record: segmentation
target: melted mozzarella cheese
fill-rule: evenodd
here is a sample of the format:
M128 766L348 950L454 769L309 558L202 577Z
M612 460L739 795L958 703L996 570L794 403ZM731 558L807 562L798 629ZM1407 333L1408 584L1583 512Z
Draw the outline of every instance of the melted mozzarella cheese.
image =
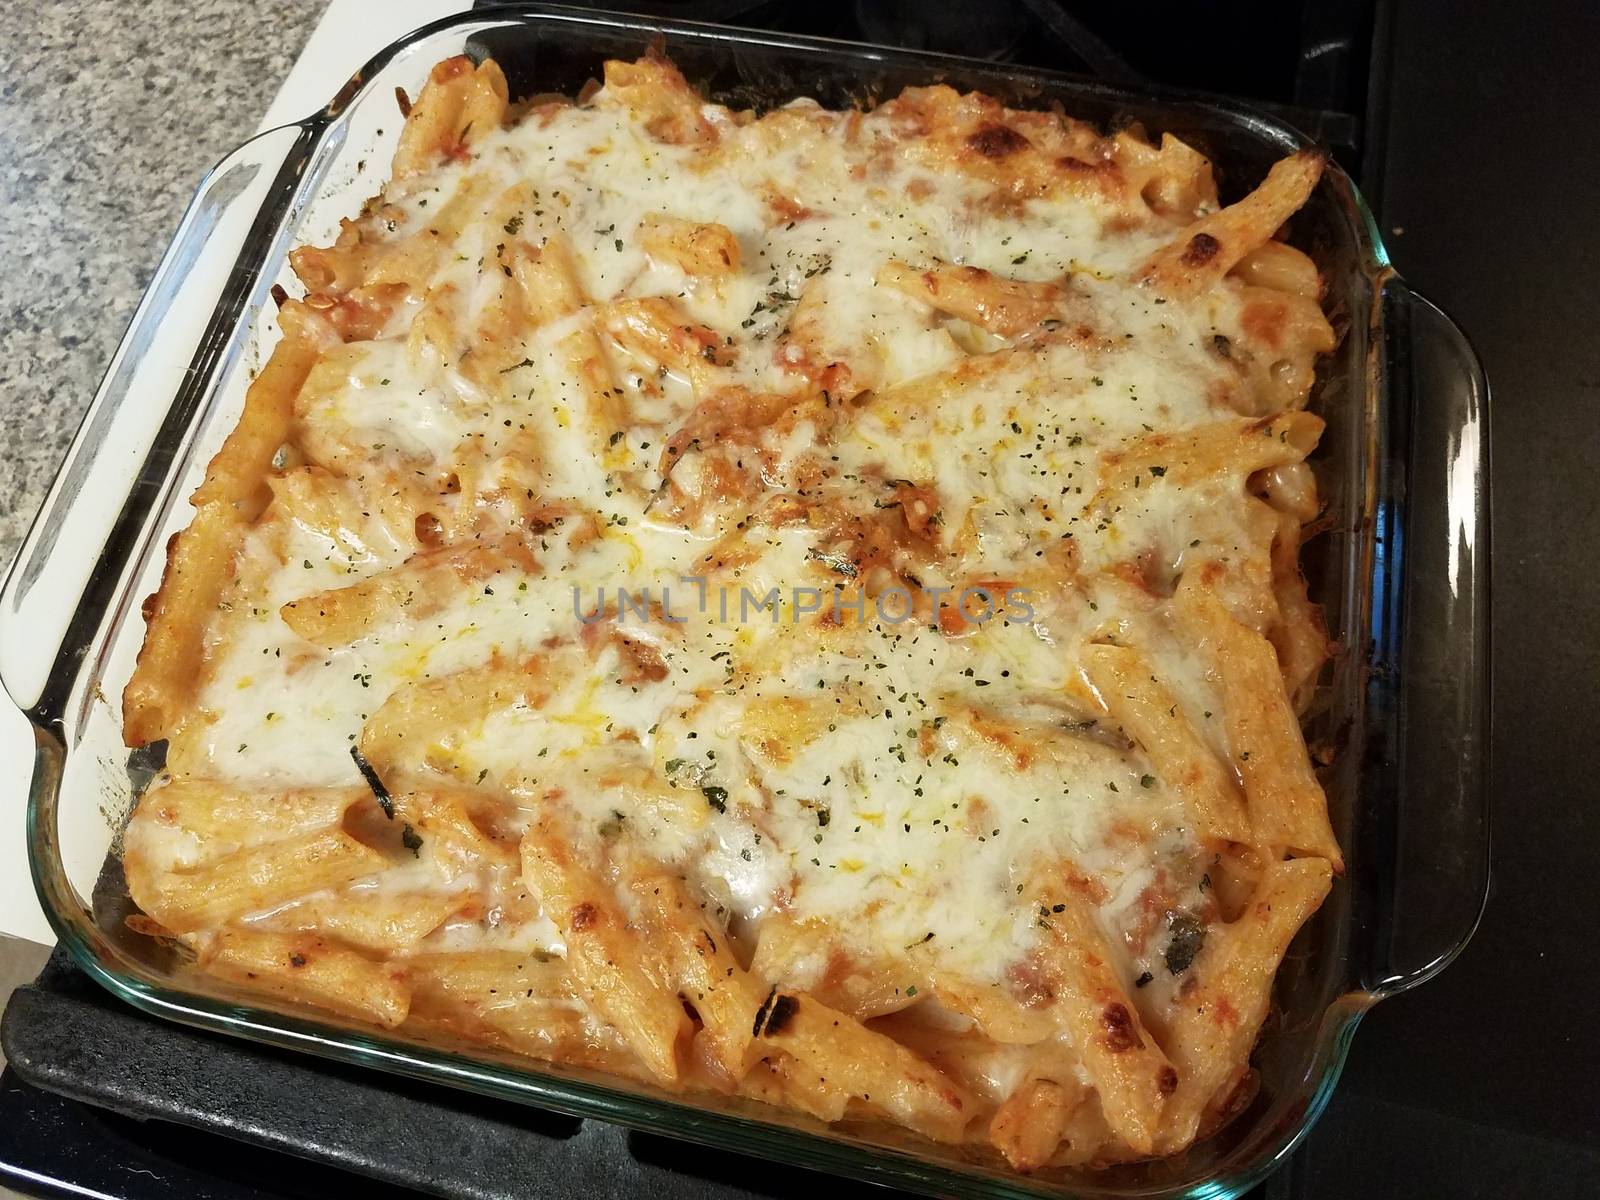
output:
M494 135L391 200L395 241L416 235L461 196L476 197L430 282L457 342L419 351L403 307L382 340L351 346L345 373L303 408L305 432L372 496L418 479L435 488L490 460L527 464L529 498L562 514L528 536L535 562L462 585L441 607L388 619L352 644L329 650L302 641L279 616L282 604L394 568L412 549L367 528L338 543L302 524L268 517L250 533L235 594L217 624L198 750L205 774L255 788L360 783L349 749L386 698L421 681L567 646L589 648L541 705L517 704L465 723L440 769L502 795L519 814L562 803L589 848L619 836L684 871L735 920L756 924L772 912L825 923L837 942L868 958L899 959L912 948L943 971L992 982L1025 955L1036 934L1029 881L1062 860L1101 887L1105 927L1116 930L1163 873L1198 874L1198 850L1181 804L1144 757L1072 698L1076 647L1119 624L1161 625L1102 574L1146 556L1176 571L1187 555L1215 559L1248 542L1242 479L1182 489L1157 480L1110 507L1101 493L1102 457L1153 431L1175 432L1224 417L1228 369L1207 347L1239 319L1225 298L1161 303L1128 278L1173 229L1157 217L1130 228L1091 195L1044 197L996 206L989 183L899 154L889 120L867 113L855 128L803 101L792 107L792 136L725 121L719 153L659 143L604 93L591 105L543 111ZM740 431L748 458L717 462L760 479L755 493L734 491L709 525L662 518L663 448L701 400L681 370L656 369L606 342L622 426L608 429L571 373L563 339L599 326L591 309L516 334L505 369L471 370L476 325L495 306L511 227L531 246L559 233L569 241L590 301L666 297L728 352L718 386L803 399L813 392L783 334L804 298L824 354L871 383L830 429L810 418ZM861 594L862 578L832 542L841 508L860 525L894 519L897 480L926 489L938 511L916 579L957 593L977 580L1021 588L1016 616L941 628L939 604L901 621ZM1022 280L1060 280L1090 338L1041 338L1014 348L875 282L889 260L967 264ZM695 278L643 251L639 223L659 212L725 226L738 240L744 268L730 280ZM431 939L440 948L555 945L555 928L544 922L452 922ZM1202 668L1172 638L1160 643L1163 672L1189 711L1220 708ZM998 349L997 368L929 391L974 348ZM674 485L715 484L704 445L675 464ZM517 187L526 197L504 229L490 214ZM431 876L422 868L386 878L384 888L423 887ZM616 611L623 595L657 601L653 618ZM779 521L761 506L777 498L811 515ZM773 194L809 216L774 217ZM152 851L181 862L193 849L175 843ZM630 670L642 646L660 670ZM1201 734L1222 749L1216 721Z

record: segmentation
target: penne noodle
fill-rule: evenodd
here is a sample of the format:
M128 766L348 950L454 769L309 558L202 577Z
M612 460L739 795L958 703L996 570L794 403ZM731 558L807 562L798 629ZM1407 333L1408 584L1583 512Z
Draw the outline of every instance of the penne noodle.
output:
M1002 337L1014 337L1032 330L1061 315L1062 290L1057 284L1032 283L1002 278L980 268L944 265L920 271L902 262L891 260L878 272L877 283L925 303L939 312L960 318Z
M1321 276L1314 262L1303 252L1283 242L1269 240L1243 256L1232 268L1230 274L1249 286L1270 289L1313 301L1319 300L1322 287Z
M524 876L539 895L546 915L556 924L566 945L566 961L585 1000L616 1030L662 1084L677 1084L682 1075L681 1049L689 1034L689 1020L670 981L670 973L660 946L647 944L633 928L617 899L592 872L577 861L574 848L547 818L531 828L521 847Z
M1338 341L1316 298L1253 285L1236 284L1232 289L1240 304L1240 336L1230 344L1228 357L1242 368L1255 402L1249 411L1264 413L1304 408L1314 381L1317 356L1331 351Z
M711 927L677 878L657 870L635 868L629 870L630 890L640 911L665 954L683 1000L691 1006L702 1023L712 1058L730 1080L739 1081L758 1058L752 1026L768 991L740 966L730 949L728 935Z
M1243 259L1269 241L1286 220L1306 202L1321 176L1326 158L1318 151L1304 150L1275 164L1262 184L1242 200L1188 225L1141 269L1139 277L1170 293L1193 292L1224 277Z
M649 1080L650 1075L614 1030L596 1021L581 1002L562 958L540 952L477 951L417 954L405 963L405 975L414 995L407 1025L423 1033L495 1044L539 1060L570 1063L634 1079Z
M752 973L787 989L802 990L827 1006L862 1021L901 1011L913 1004L916 996L930 989L924 972L901 956L868 953L844 946L836 932L817 922L798 922L777 914L764 922L751 967Z
M612 444L614 435L625 428L628 422L622 406L622 392L615 384L609 363L599 338L591 328L578 328L556 342L557 355L563 366L563 377L575 383L597 453Z
M289 436L294 396L319 357L337 344L338 339L326 322L304 305L291 300L278 311L283 337L249 390L238 422L208 466L205 479L190 498L197 510L215 502L232 506L243 520L252 520L264 509L270 496L266 478L273 459Z
M1187 576L1176 589L1174 610L1180 627L1198 646L1220 684L1234 768L1243 780L1254 845L1268 856L1284 851L1323 858L1342 870L1342 860L1329 820L1326 798L1312 769L1293 707L1285 694L1277 656L1270 642L1235 620L1220 601Z
M415 834L427 844L434 859L449 858L454 860L452 874L469 873L486 868L500 868L514 872L520 868L520 855L517 846L494 838L472 817L473 794L466 789L435 788L397 793L392 797L396 815L411 825Z
M396 487L373 503L347 481L319 466L308 465L271 476L268 481L272 495L269 518L296 525L329 540L337 552L353 563L387 558L416 544L418 527L430 508L438 504L439 497L421 488Z
M325 888L336 887L385 871L390 863L383 855L335 828L242 849L192 869L156 875L148 875L141 855L131 853L132 862L125 860L130 892L141 908L174 933L190 933L267 910Z
M1155 676L1150 662L1135 650L1109 645L1084 646L1079 668L1088 693L1150 757L1158 779L1181 796L1199 835L1210 844L1251 841L1250 820L1236 785L1181 712L1176 698Z
M1222 421L1177 434L1152 434L1135 439L1123 449L1107 452L1102 458L1101 493L1129 490L1140 484L1148 486L1159 480L1168 486L1189 487L1220 475L1246 476L1254 472L1303 460L1315 446L1325 425L1321 419L1309 413L1291 412L1268 418Z
M1237 920L1210 933L1192 968L1197 986L1179 990L1168 1035L1180 1081L1172 1098L1162 1141L1168 1146L1183 1146L1192 1141L1208 1106L1225 1102L1232 1086L1247 1068L1248 1054L1268 1010L1273 979L1294 935L1325 898L1331 886L1332 871L1327 860L1308 858L1268 864L1247 907Z
M739 241L728 227L715 223L698 223L660 213L649 213L642 218L638 227L638 235L645 250L653 259L673 265L687 275L718 279L738 274L741 264Z
M1163 134L1158 148L1126 130L1113 136L1118 158L1128 179L1129 185L1154 212L1162 216L1187 222L1217 208L1217 192L1210 163L1204 156L1170 133Z
M782 334L778 363L821 393L826 403L851 400L882 385L885 364L882 352L871 339L861 339L854 330L842 329L831 319L827 277L817 275L803 286Z
M782 1108L796 1109L827 1124L844 1119L851 1098L848 1092L827 1080L810 1066L788 1055L775 1054L758 1062L740 1081L739 1094Z
M891 1119L936 1141L958 1142L977 1107L961 1088L899 1043L826 1006L809 995L781 993L773 989L756 1020L762 1043L783 1051L812 1069L824 1080L867 1103Z
M1046 1041L1057 1033L1057 1024L1051 1013L1043 1008L1028 1008L1019 1003L998 984L984 984L940 975L934 983L935 995L941 1003L956 1012L970 1018L987 1037L1001 1043L1031 1045Z
M199 965L210 974L287 998L299 1000L350 1018L393 1028L405 1021L410 1005L409 991L394 970L311 934L256 932L228 929L211 937L199 954Z
M1052 1014L1080 1051L1084 1068L1099 1095L1105 1120L1117 1136L1140 1155L1154 1152L1164 1109L1179 1080L1170 1062L1140 1020L1138 1012L1113 969L1108 944L1081 895L1068 885L1065 871L1051 877L1037 893L1041 927L1040 967L1054 994Z
M1041 342L1031 341L1015 347L966 356L950 367L913 378L872 394L868 402L875 411L912 413L933 412L971 389L993 386L993 380L1027 363L1038 354Z
M548 702L554 690L549 656L533 656L519 663L491 663L484 666L401 685L395 689L363 727L360 739L361 752L372 763L399 770L428 767L448 773L456 768L452 750L464 733L493 713L517 704L536 709Z
M390 953L412 950L426 937L462 908L469 898L463 894L399 895L370 888L355 887L306 899L256 924L262 928L287 931L317 932L361 950Z
M608 102L618 104L630 110L648 134L664 142L679 145L709 144L717 141L717 131L703 115L701 98L687 83L677 68L663 58L647 56L634 62L607 61L604 70L605 87L601 94Z
M1051 1161L1067 1132L1072 1115L1079 1106L1087 1102L1082 1088L1071 1081L1065 1085L1049 1079L1037 1079L1022 1083L998 1109L991 1121L989 1136L992 1143L1015 1169L1029 1173Z
M337 826L351 807L372 801L367 787L343 787L267 792L253 791L216 780L181 778L150 787L141 798L138 807L139 819L187 832L209 843L242 846L310 834Z
M520 242L509 251L512 276L518 284L529 321L535 326L548 324L576 313L587 303L570 242L564 235L556 234L547 239L541 247L535 248Z
M491 59L476 67L467 56L456 56L434 65L426 84L406 115L393 162L393 176L399 180L422 173L442 159L463 155L468 147L503 124L508 103L507 83L499 67Z
M270 496L264 479L272 461L288 435L294 397L322 350L337 338L310 309L291 301L279 311L284 333L266 366L249 388L239 422L210 463L204 479L191 498L196 513L190 525L170 541L160 588L145 601L146 634L134 672L122 694L124 737L130 746L144 745L170 735L186 715L205 665L204 628L222 595L246 523L260 514Z
M415 553L402 564L344 587L325 590L283 605L279 612L285 624L306 640L328 649L347 645L366 635L377 624L394 622L397 618L418 619L429 616L468 588L511 569L534 570L537 564L521 539L512 538L498 545L471 543Z
M718 368L725 365L729 357L715 331L687 320L671 301L661 298L613 301L605 307L604 327L613 340L626 351L660 366L686 374L699 396L707 394L713 386Z
M1266 633L1276 652L1282 675L1284 688L1298 714L1304 713L1310 703L1318 677L1331 652L1320 609L1308 599L1306 582L1299 568L1302 527L1300 521L1288 513L1281 513L1271 551L1272 577L1279 619Z

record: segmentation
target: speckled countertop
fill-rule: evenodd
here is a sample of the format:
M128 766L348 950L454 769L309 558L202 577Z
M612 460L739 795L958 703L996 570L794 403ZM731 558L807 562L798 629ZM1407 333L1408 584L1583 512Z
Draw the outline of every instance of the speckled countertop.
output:
M36 511L139 299L201 177L214 162L251 135L324 7L321 0L149 0L137 4L90 0L33 0L0 8L0 419L0 564L9 561Z
M0 568L11 558L40 503L121 336L201 177L215 161L251 135L323 9L321 0L149 0L136 4L90 0L27 2L0 7L0 421ZM0 936L0 1008L13 988L36 973L46 953L42 947Z

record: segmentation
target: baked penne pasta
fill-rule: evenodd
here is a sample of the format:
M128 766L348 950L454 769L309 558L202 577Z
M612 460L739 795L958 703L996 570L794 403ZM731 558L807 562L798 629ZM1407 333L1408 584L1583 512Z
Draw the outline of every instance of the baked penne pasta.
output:
M659 1081L676 1085L683 1072L681 1053L689 1032L689 1020L677 997L660 945L647 943L633 928L620 904L596 876L575 859L575 850L549 822L536 826L522 844L523 869L549 917L556 923L566 945L566 960L585 999L613 1026Z
M226 923L332 887L377 874L389 866L384 856L339 830L323 830L237 851L186 871L150 874L136 856L128 871L130 891L142 908L167 929L182 934Z
M441 161L462 154L478 139L500 127L508 106L508 88L502 71L491 59L476 66L466 56L457 56L436 64L416 101L410 104L393 162L393 174L397 180L421 174Z
M1312 710L1330 641L1298 567L1301 541L1325 522L1313 472L1317 359L1335 345L1315 261L1280 238L1324 169L1317 154L1292 155L1241 201L1220 208L1210 163L1192 146L929 86L847 113L800 101L762 114L710 104L660 55L605 65L604 83L571 102L512 95L493 61L440 62L406 112L389 183L328 242L289 254L306 295L280 306L282 337L193 496L194 521L174 539L122 709L128 744L167 743L165 766L132 813L121 852L138 928L178 943L201 976L394 1038L599 1073L759 1114L763 1107L1059 1183L1108 1165L1182 1152L1239 1108L1277 967L1343 864L1297 712Z
M146 604L147 635L137 665L123 695L124 736L129 745L143 745L172 734L182 720L205 660L202 629L222 594L245 526L259 513L269 492L266 476L272 460L288 436L294 396L334 334L309 308L289 302L279 311L283 337L248 392L239 422L210 463L203 481L190 498L196 513L189 527L171 541L161 586Z
M1252 841L1251 828L1243 800L1227 771L1200 739L1172 692L1157 679L1149 662L1135 650L1108 645L1092 645L1082 650L1080 670L1093 698L1149 756L1158 776L1181 794L1198 834L1210 844Z
M1038 891L1039 921L1045 929L1040 962L1042 974L1053 992L1052 1015L1078 1048L1086 1071L1098 1094L1105 1120L1118 1137L1139 1154L1152 1153L1159 1135L1163 1109L1178 1083L1177 1073L1140 1019L1136 1008L1115 972L1108 943L1085 906L1081 894L1059 882L1051 881Z
M657 213L648 213L639 222L638 231L645 250L655 260L672 264L687 275L716 279L737 274L742 263L737 237L727 227L713 222L700 223Z
M1275 164L1259 187L1243 199L1187 226L1143 268L1142 278L1170 291L1193 291L1218 281L1248 256L1266 244L1289 217L1304 204L1322 175L1325 159L1319 152L1302 151Z
M1186 579L1175 594L1174 610L1180 625L1203 653L1219 681L1234 766L1243 780L1255 846L1266 853L1287 851L1325 858L1338 870L1343 862L1329 822L1326 799L1312 769L1295 713L1283 687L1278 660L1270 642L1235 620L1225 607L1198 584Z
M1171 1099L1167 1144L1185 1144L1192 1139L1208 1107L1222 1105L1246 1068L1247 1048L1254 1042L1268 1008L1272 979L1295 933L1326 896L1331 885L1331 870L1327 860L1311 858L1272 863L1266 868L1242 916L1211 936L1194 965L1197 987L1180 991L1168 1032L1181 1082Z
M1060 319L1062 289L1055 284L1025 283L996 276L981 268L941 266L921 271L893 260L878 272L877 283L919 300L940 312L956 316L1002 337L1012 337L1040 327L1052 319Z
M351 1018L393 1028L406 1020L411 996L393 969L317 937L300 934L261 933L230 929L214 935L201 950L199 964L213 975L285 998L296 999Z

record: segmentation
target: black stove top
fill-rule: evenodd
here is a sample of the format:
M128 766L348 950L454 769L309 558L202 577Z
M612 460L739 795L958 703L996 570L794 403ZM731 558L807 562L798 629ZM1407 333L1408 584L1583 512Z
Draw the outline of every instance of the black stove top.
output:
M1187 0L1115 5L1066 0L615 0L626 11L975 54L1137 83L1141 79L1250 98L1328 143L1363 184L1405 277L1458 318L1481 352L1495 389L1495 781L1498 806L1495 891L1477 940L1437 982L1377 1008L1358 1031L1345 1077L1320 1124L1260 1194L1270 1198L1600 1196L1600 1053L1589 1008L1600 974L1584 918L1594 910L1595 785L1584 763L1592 729L1581 698L1600 689L1600 623L1579 555L1600 540L1592 462L1600 400L1600 347L1591 316L1600 251L1592 210L1600 182L1592 119L1600 110L1599 7L1551 0ZM574 1196L738 1197L866 1194L861 1186L285 1054L167 1026L118 1003L58 958L9 1008L3 1030L12 1066L0 1081L0 1184L53 1195L251 1200L325 1195Z

